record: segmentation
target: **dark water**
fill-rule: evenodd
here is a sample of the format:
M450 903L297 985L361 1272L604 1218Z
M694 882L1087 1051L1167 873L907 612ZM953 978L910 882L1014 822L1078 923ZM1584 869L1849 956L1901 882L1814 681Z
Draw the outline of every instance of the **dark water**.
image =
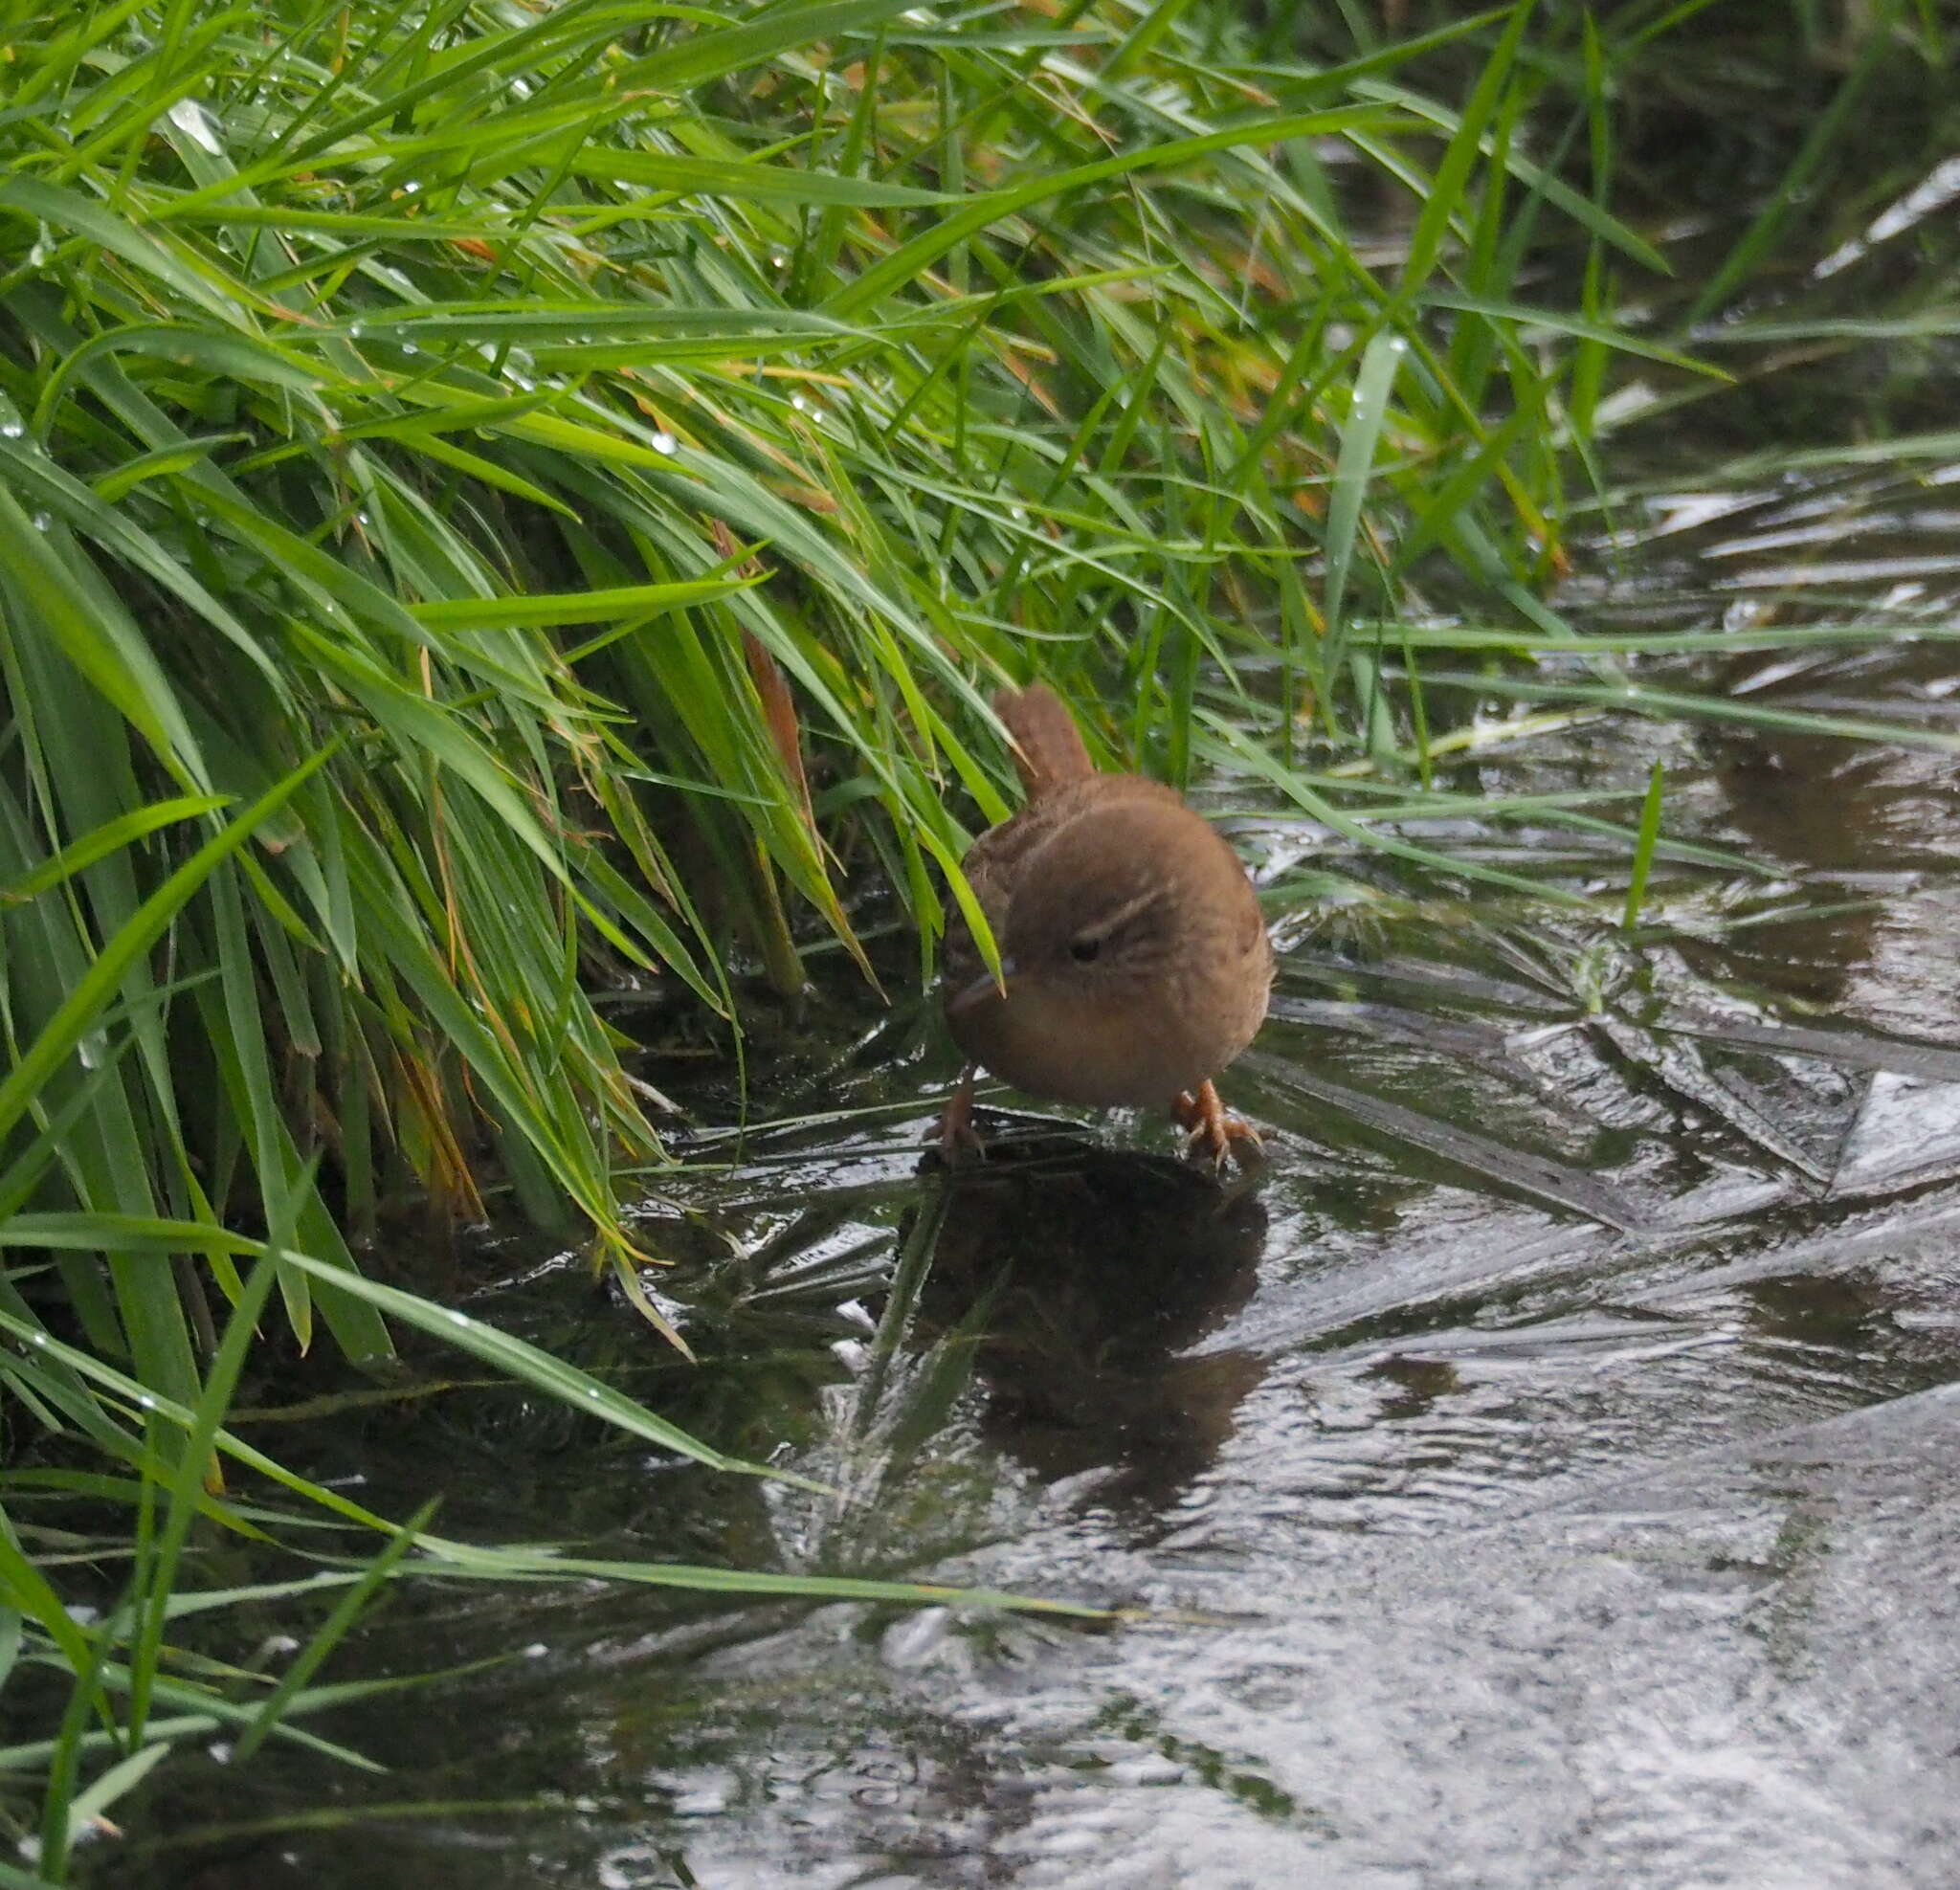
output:
M1456 764L1451 785L1503 793L1640 785L1654 756L1668 762L1667 833L1734 849L1756 872L1662 863L1642 941L1394 880L1319 830L1254 818L1242 835L1277 884L1303 867L1353 876L1348 891L1293 914L1270 1026L1226 1088L1271 1133L1258 1185L1222 1190L1180 1168L1159 1125L1016 1123L984 1175L952 1193L907 1343L881 1371L869 1343L895 1254L943 1187L919 1148L952 1070L915 1005L887 1014L840 982L758 1052L758 1120L728 1167L649 1208L649 1234L692 1262L673 1279L704 1366L690 1373L563 1259L513 1247L472 1260L481 1312L565 1348L706 1434L834 1485L834 1499L701 1475L501 1388L461 1389L264 1439L394 1514L442 1486L446 1533L628 1555L969 1582L1132 1610L1113 1627L947 1609L733 1609L603 1585L404 1587L339 1657L334 1677L421 1671L516 1653L482 1673L310 1723L390 1768L372 1778L292 1753L174 1768L106 1874L119 1882L420 1890L420 1885L1129 1887L1741 1886L1768 1890L1951 1885L1960 1872L1960 807L1950 755L1626 718L1553 725ZM1576 583L1562 607L1590 629L1874 615L1950 625L1960 590L1960 464L1684 486L1616 523L1648 551L1626 575ZM1960 733L1949 648L1910 641L1877 652L1640 664L1643 680ZM1465 821L1411 834L1481 860L1607 881L1624 847L1547 824ZM656 1074L712 1115L726 1078L671 1058ZM230 1658L282 1615L227 1627Z

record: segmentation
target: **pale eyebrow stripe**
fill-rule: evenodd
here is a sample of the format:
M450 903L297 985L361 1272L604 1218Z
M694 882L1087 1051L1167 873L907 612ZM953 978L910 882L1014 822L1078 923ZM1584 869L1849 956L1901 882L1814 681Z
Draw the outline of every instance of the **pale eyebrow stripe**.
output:
M1165 896L1164 888L1158 887L1140 893L1092 927L1084 928L1074 935L1077 940L1103 940L1147 909L1161 902Z

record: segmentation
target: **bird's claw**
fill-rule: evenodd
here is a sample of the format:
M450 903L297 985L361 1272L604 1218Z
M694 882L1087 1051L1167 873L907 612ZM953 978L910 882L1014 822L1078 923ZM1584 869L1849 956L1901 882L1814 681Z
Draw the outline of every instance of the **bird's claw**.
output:
M1223 1105L1213 1083L1207 1079L1195 1092L1181 1093L1173 1105L1173 1115L1187 1131L1186 1154L1189 1159L1203 1154L1216 1171L1222 1172L1228 1157L1242 1170L1249 1171L1263 1163L1262 1139L1251 1123Z
M985 1158L985 1143L973 1122L973 1072L969 1068L947 1101L935 1130L928 1140L936 1143L943 1160L948 1167L958 1167L969 1162Z

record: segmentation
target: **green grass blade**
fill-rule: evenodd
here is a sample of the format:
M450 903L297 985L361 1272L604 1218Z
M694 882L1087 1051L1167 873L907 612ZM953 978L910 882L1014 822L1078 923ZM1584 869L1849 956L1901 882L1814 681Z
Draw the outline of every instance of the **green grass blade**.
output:
M1657 760L1653 766L1643 804L1620 930L1631 934L1637 923L1660 832L1664 771L1662 764Z

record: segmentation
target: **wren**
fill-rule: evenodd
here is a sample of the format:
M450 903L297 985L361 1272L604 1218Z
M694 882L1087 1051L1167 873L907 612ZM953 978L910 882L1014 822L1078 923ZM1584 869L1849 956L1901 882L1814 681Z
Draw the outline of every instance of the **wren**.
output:
M1097 772L1069 712L1047 687L1000 692L992 704L1012 738L1026 805L973 842L962 864L999 947L1001 982L987 970L967 925L955 917L946 941L942 1002L948 1028L969 1063L940 1129L948 1159L977 1143L971 1124L972 1065L1029 1094L1077 1105L1166 1108L1215 1164L1258 1150L1258 1133L1224 1108L1211 1080L1249 1045L1266 1013L1274 959L1259 906L1242 863L1223 837L1169 787L1129 772Z

